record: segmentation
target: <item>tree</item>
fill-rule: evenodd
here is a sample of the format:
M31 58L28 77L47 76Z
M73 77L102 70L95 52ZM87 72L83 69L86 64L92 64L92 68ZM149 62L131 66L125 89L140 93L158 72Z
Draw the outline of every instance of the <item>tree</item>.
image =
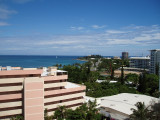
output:
M58 120L62 120L66 118L66 107L64 106L59 106L56 111L55 110L54 117Z
M97 109L96 108L96 101L93 102L89 101L88 103L84 103L82 106L78 107L74 110L70 109L67 109L63 106L57 107L59 108L55 111L54 115L57 120L65 120L63 119L68 120L101 120L101 115L99 114Z
M142 73L139 77L139 82L138 91L142 93L145 93L147 88L146 74L147 73Z
M123 63L122 61L121 72L121 83L123 86L124 82L124 72Z
M66 120L85 120L85 118L84 113L80 111L77 109L75 110L69 109L66 111L67 115Z
M153 103L151 105L152 113L151 111L151 116L152 120L159 120L160 118L160 101L157 103L156 104L153 100Z
M158 88L159 86L158 85L159 81L158 80L158 76L154 74L149 74L143 73L141 76L140 74L139 81L138 91L145 94L152 95L150 96L157 95L153 97L158 97L158 94L155 94L158 92Z
M44 120L52 120L53 119L53 115L49 116L48 115L47 109L45 109L44 112Z
M23 116L19 115L16 116L11 118L11 120L24 120Z
M99 78L100 74L97 72L95 72L91 71L88 76L88 81L90 82L94 82Z
M130 73L125 76L125 81L129 82L133 82L131 83L136 86L137 88L139 80L139 76L136 74L135 74Z
M159 76L159 63L156 63L156 75Z
M145 106L144 102L142 103L143 102L138 102L134 105L138 108L136 109L131 108L133 109L130 109L134 112L130 115L131 120L148 120L149 112L148 107Z

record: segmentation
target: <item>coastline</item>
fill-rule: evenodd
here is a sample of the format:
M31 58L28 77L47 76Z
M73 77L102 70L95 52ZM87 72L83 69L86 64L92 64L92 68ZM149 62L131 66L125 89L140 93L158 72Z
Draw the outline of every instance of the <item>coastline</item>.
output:
M84 61L88 62L88 60L80 59L76 59L74 60Z

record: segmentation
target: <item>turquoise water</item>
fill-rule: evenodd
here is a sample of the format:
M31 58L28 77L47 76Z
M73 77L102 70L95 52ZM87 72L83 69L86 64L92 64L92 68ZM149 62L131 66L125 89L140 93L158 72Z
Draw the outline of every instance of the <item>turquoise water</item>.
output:
M71 64L71 65L75 63L84 63L84 61L75 60L79 57L82 57L80 56L46 56L30 55L0 55L0 66L6 67L5 66L23 67L29 68L32 67L45 67L52 66L56 64L68 65Z

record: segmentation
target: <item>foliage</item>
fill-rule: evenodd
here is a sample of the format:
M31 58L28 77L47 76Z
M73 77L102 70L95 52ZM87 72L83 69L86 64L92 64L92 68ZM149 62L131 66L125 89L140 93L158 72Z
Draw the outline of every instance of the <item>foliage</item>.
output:
M151 116L152 120L159 120L160 116L160 102L156 103L153 101L153 103L151 104L152 112L151 110L151 115L152 117Z
M130 115L131 120L147 120L148 119L149 111L147 107L145 106L144 102L142 103L143 102L138 102L134 105L138 108L136 109L132 109L134 108L130 109L134 112Z
M121 73L121 81L120 81L123 86L124 83L124 71L123 64L122 62Z
M133 82L131 83L135 86L138 86L139 78L140 77L136 74L130 73L125 76L125 81L128 82Z
M139 80L139 84L138 88L139 92L141 92L145 94L152 95L150 96L159 97L154 95L159 95L155 93L159 92L158 91L158 87L160 87L158 85L159 81L158 80L158 76L154 74L149 74L143 73L145 74L140 75Z
M131 88L126 85L122 85L119 83L113 83L105 82L99 83L93 82L95 83L86 82L85 85L87 86L86 93L87 96L96 97L96 98L99 97L108 96L115 95L121 93L125 93L123 92L128 93L139 93L135 88Z
M46 108L44 111L44 120L52 120L53 119L53 115L49 116Z
M152 101L150 105L147 107L145 106L144 102L142 103L143 102L138 102L134 105L138 108L134 109L132 108L131 110L134 112L130 115L130 119L133 120L159 120L160 116L160 102L158 102Z
M11 118L11 120L24 120L23 116L19 115L16 116Z
M99 114L97 109L96 108L96 101L92 102L90 101L87 103L89 104L85 103L81 106L77 108L74 110L70 109L66 109L66 107L64 106L59 106L59 108L55 111L54 115L57 120L64 120L62 119L71 120L101 120L101 115ZM63 107L63 111L62 109Z
M65 119L67 115L66 112L66 107L64 106L59 106L56 111L55 110L54 116L57 120L61 120Z
M92 55L88 56L80 57L77 59L83 59L88 60L92 58L97 58L95 59L104 58L100 55Z
M91 71L90 72L91 63L89 62L87 62L85 63L81 65L82 64L78 64L63 66L63 70L69 71L68 72L68 81L76 83L80 83L80 84L88 81L93 82L95 82L99 77L99 72Z

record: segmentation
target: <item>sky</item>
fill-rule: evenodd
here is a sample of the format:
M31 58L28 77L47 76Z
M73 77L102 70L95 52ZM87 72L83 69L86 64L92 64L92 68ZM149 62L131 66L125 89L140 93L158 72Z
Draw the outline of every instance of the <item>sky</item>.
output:
M121 56L122 51L129 52L129 56L145 56L150 54L149 50L154 49L160 49L160 0L0 0L0 55L82 55L99 54L105 56Z

